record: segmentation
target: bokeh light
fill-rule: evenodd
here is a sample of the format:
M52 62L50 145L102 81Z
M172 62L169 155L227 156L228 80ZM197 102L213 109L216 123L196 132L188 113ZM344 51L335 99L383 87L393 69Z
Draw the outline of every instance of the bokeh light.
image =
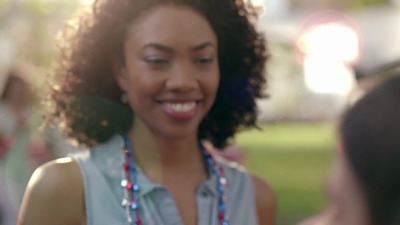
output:
M94 0L82 0L82 4L89 6L93 4L94 2Z
M310 90L319 93L345 95L349 93L353 88L355 84L355 80L352 66L359 60L361 53L361 36L355 24L347 17L338 12L329 11L325 12L320 12L311 16L304 23L296 43L301 62L304 68L305 83Z
M351 28L345 24L341 23L330 23L328 24L322 24L314 27L309 31L300 36L297 45L300 51L307 55L312 55L327 58L331 58L337 60L341 60L344 62L352 63L357 61L360 52L359 49L359 38L357 33Z
M257 7L263 7L264 5L264 0L251 0L252 4Z

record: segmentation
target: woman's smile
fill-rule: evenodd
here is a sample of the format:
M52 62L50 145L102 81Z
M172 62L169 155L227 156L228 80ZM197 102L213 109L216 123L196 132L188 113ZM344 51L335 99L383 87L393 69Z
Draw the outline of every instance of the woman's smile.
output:
M196 112L196 108L199 102L191 100L186 100L188 101L179 101L181 102L173 101L166 101L160 102L162 110L164 111L166 115L167 115L173 119L180 120L187 120L191 119L195 116Z

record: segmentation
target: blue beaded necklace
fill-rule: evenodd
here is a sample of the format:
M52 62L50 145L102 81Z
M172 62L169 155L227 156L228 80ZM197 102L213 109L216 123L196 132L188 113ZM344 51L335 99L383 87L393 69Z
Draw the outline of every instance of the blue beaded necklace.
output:
M124 196L122 202L122 206L124 207L127 219L128 225L143 225L140 215L139 210L140 206L138 200L138 194L140 190L140 186L137 182L137 171L134 159L133 154L132 146L130 140L127 135L124 135L125 144L123 149L125 157L125 161L123 164L123 169L121 185L124 191ZM205 161L208 167L210 172L217 176L218 182L217 190L219 195L218 198L219 207L218 208L218 219L221 225L229 225L226 214L227 190L228 183L225 177L224 168L216 164L211 154L210 155L201 143L200 148Z

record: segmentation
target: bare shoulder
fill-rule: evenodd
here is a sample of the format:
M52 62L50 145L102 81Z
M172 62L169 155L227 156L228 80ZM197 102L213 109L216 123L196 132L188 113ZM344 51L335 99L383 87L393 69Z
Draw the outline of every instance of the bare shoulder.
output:
M84 195L82 178L79 167L75 161L71 158L64 158L49 162L41 166L33 173L26 190L19 217L19 225L47 225L81 224L84 220Z
M277 199L274 191L270 185L262 179L256 175L252 175L252 179L255 192L255 196L258 216L260 225L275 225L276 215Z

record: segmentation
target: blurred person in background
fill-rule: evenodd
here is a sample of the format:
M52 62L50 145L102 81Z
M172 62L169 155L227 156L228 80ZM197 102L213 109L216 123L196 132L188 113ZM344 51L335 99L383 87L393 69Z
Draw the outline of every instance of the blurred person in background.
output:
M264 37L256 31L252 22L258 16L253 7L243 0L120 0L95 1L92 10L84 11L81 17L73 22L60 41L61 57L55 74L58 82L51 95L56 108L49 116L56 123L60 123L67 136L82 145L89 146L90 150L45 164L34 173L28 186L20 212L20 225L108 224L161 225L181 224L234 225L271 225L275 223L276 202L274 192L267 183L238 166L210 154L200 141L207 140L217 148L223 148L240 128L255 126L257 112L255 100L261 97L266 81L263 75L267 54Z
M9 75L6 80L3 91L0 98L0 212L2 220L0 224L7 225L15 224L17 221L17 211L14 206L15 205L10 196L10 194L6 180L5 162L9 152L12 149L16 132L24 122L25 115L24 114L24 107L27 99L26 82L13 71Z
M37 140L33 136L34 130L30 123L33 113L34 101L30 85L25 80L20 69L14 68L9 71L0 99L0 212L3 218L2 225L7 225L16 224L17 220L17 212L21 202L26 185L32 173L37 166L52 159L52 155L48 147L46 142Z
M334 168L328 187L331 204L330 208L320 215L303 223L304 225L400 225L400 74L383 82L362 98L345 114L340 126L341 152Z
M12 136L16 133L17 129L24 123L25 119L25 107L27 102L28 96L28 90L27 85L23 78L16 74L16 71L11 71L8 76L5 84L3 89L4 89L0 97L1 123L0 132L0 140L2 140L2 144L6 146L10 146Z

